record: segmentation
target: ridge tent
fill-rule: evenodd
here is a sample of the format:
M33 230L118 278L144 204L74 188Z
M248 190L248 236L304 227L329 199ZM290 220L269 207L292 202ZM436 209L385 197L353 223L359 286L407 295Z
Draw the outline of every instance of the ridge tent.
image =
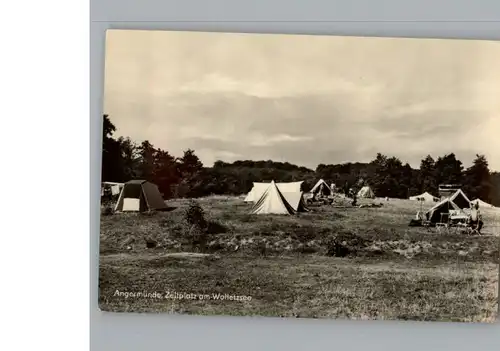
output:
M472 200L471 203L476 204L476 203L480 205L478 206L481 208L492 208L496 207L492 205L483 201L480 199L474 199L476 200Z
M254 182L251 191L247 195L244 200L246 202L255 202L259 200L263 193L264 193L271 183ZM301 186L304 181L299 181L297 182L275 183L279 190L284 193L295 192L301 192Z
M421 201L436 202L440 200L436 197L427 192L422 193L422 194L409 197L410 200L417 201Z
M274 181L266 188L266 189L257 201L256 201L251 210L251 214L293 214L295 211L288 203L284 197L280 192Z
M308 211L305 205L304 197L303 196L303 192L282 192L280 191L283 196L288 203L293 208L295 212L304 212ZM279 191L279 186L278 189Z
M254 202L259 199L261 195L265 192L270 183L264 183L254 182L252 188L243 201L248 202Z
M264 183L268 186L254 204L251 210L251 214L293 214L305 209L303 205L302 194L300 191L282 193L279 188L277 183L273 181L270 183Z
M333 195L333 189L327 185L327 183L322 179L320 179L310 191L311 194L319 194L325 196L329 196Z
M468 208L470 208L470 201L468 198L461 189L458 189L450 198L450 200L461 209Z
M124 212L129 211L136 211L141 212L149 210L157 210L166 209L167 207L158 189L157 185L154 184L145 180L132 180L124 184L115 207L115 211L120 211Z
M460 207L455 204L450 198L445 198L445 199L441 201L430 209L425 213L427 220L434 224L440 222L441 220L442 214L449 214L450 210L459 211L460 211Z
M365 186L361 188L357 194L357 197L360 198L375 198L375 195L371 188L369 186Z

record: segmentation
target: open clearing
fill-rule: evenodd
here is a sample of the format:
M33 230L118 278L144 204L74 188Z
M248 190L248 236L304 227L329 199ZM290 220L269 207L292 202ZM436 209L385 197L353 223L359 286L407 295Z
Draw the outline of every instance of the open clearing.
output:
M211 227L207 254L193 254L183 217L188 200L167 200L173 211L144 214L116 214L101 217L100 254L100 306L102 310L118 311L310 317L320 318L389 319L492 322L497 313L500 210L482 209L485 222L482 236L470 236L452 231L439 233L434 229L407 227L410 220L421 207L418 202L391 199L380 208L334 208L330 206L310 207L311 211L296 216L248 215L251 205L236 197L211 197L197 200L204 210ZM340 236L351 252L345 257L328 257L328 238ZM162 293L162 297L126 297L123 293ZM218 294L251 297L237 300L222 300ZM145 239L156 242L156 248L147 248ZM178 298L183 294L190 294L190 298Z

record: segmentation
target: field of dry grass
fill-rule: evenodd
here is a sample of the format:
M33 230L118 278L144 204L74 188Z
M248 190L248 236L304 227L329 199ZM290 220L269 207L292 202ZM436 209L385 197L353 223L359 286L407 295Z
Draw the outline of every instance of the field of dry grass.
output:
M248 215L250 205L235 197L212 197L198 200L210 223L210 235L207 242L207 252L199 255L181 254L195 250L190 243L184 218L187 200L170 200L171 211L146 214L118 214L102 216L100 242L100 306L102 310L119 311L310 317L319 318L396 319L458 321L492 321L497 313L500 210L483 210L485 225L482 236L470 236L456 232L440 232L407 226L410 220L420 208L418 203L406 200L382 201L382 208L334 208L330 206L310 207L311 211L296 216ZM345 257L331 257L330 246L332 239L342 242L349 250ZM154 242L155 248L146 248L146 240ZM132 296L136 292L147 296Z

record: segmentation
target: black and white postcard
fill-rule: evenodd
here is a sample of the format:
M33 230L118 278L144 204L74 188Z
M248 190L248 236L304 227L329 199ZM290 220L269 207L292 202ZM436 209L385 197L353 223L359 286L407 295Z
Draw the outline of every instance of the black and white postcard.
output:
M497 318L500 210L500 42L489 41L153 31L113 30L107 31L103 106L99 305L104 311L247 316L474 322L492 322Z

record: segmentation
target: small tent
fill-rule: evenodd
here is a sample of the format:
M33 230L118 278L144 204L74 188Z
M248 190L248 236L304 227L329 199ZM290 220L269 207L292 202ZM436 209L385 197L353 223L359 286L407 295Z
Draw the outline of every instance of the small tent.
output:
M304 196L303 197L303 192L281 192L281 189L280 191L281 193L285 199L290 205L294 210L296 212L306 212L308 211L305 205ZM278 189L279 191L279 186Z
M267 189L271 183L254 182L251 191L247 195L244 200L246 202L255 202L259 200L262 195ZM276 185L282 193L301 193L301 188L303 181L296 181L298 182L276 183Z
M408 199L415 201L435 202L436 202L440 199L436 197L427 192L423 192L425 193L419 195L413 196L412 196Z
M282 192L274 181L267 183L267 187L257 200L255 202L251 210L251 214L292 214L306 210L304 204L302 192L292 191L294 192Z
M455 204L450 198L446 198L438 203L425 213L427 220L434 224L440 222L443 216L444 215L448 215L451 210L455 211L459 211L460 207Z
M261 195L265 192L270 183L264 183L254 182L252 188L243 201L248 202L254 202L259 199Z
M470 208L470 201L468 198L461 189L458 189L450 198L450 200L461 209L468 208Z
M310 191L311 194L316 195L329 196L333 195L333 191L331 187L329 187L327 183L322 179L320 179Z
M145 180L132 180L124 184L115 207L115 211L120 211L124 212L129 211L136 211L141 212L149 210L159 210L167 208L167 207L159 191L158 187L154 184Z
M368 186L363 186L359 191L357 194L357 197L360 198L375 198L375 195L372 189Z
M492 205L483 201L480 199L476 199L470 202L473 204L478 204L480 208L492 208L496 207Z

